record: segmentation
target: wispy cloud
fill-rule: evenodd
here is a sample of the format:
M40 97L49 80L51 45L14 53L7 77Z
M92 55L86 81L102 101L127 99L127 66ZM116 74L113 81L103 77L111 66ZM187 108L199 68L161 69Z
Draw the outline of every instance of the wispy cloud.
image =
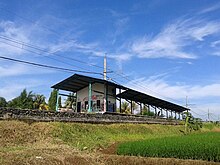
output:
M207 97L220 97L220 93L218 92L220 88L220 83L216 83L204 85L195 85L179 84L177 83L173 85L174 84L169 84L166 80L162 78L162 79L156 77L152 79L152 77L148 79L144 78L141 78L135 79L127 84L129 86L145 93L150 94L157 97L171 98L174 99L183 99L187 96L189 96L193 99L199 99Z
M24 27L16 25L14 22L10 21L1 21L0 24L0 49L1 53L9 55L20 55L24 53L24 51L22 48L22 44L17 43L15 42L11 42L10 40L12 37L13 41L22 41L26 43L30 42L29 41L28 32L28 30L25 30ZM7 39L8 38L10 39Z
M33 88L45 86L45 84L48 84L48 81L43 80L39 80L31 78L31 79L24 78L21 80L17 80L16 82L16 86L14 81L7 81L4 83L3 81L2 84L0 86L0 96L1 96L7 99L5 100L10 100L19 95L22 90L26 88L26 89L30 91L30 89L32 90Z
M33 67L26 65L10 63L6 63L0 62L0 78L21 76L30 75L37 75L50 74L55 72L54 70L50 70L42 68L37 67Z
M199 14L203 14L214 11L220 9L220 3L215 3L217 4L214 4L206 8L205 8L199 12Z
M136 40L133 44L130 52L134 52L138 57L143 58L193 58L197 58L197 55L195 53L187 51L185 48L190 45L197 41L202 41L206 39L204 38L217 33L220 31L219 26L220 26L220 22L209 21L194 19L188 19L182 20L183 19L176 21L173 23L167 25L160 33L153 37L147 36L144 37Z

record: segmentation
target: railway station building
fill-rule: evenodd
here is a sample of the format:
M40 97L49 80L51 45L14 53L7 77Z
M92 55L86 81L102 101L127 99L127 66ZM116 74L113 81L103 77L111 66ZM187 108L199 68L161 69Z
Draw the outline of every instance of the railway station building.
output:
M110 81L105 80L78 74L74 74L51 87L58 90L58 95L61 95L60 90L71 92L75 93L76 101L76 112L81 113L100 112L98 113L111 112L116 112L117 107L121 113L122 111L121 103L122 105L122 100L126 101L132 105L132 102L135 102L139 107L141 113L143 106L147 106L149 110L154 111L155 115L161 116L165 116L167 119L170 115L174 118L179 119L181 118L181 114L185 111L189 111L189 109L171 102L137 91ZM135 113L130 105L131 110L131 114ZM58 111L58 105L57 108Z

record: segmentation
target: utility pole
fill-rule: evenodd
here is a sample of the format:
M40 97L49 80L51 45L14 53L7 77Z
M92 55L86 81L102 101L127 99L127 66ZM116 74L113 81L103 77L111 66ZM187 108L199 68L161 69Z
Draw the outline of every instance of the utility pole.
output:
M104 112L107 112L108 110L108 86L106 82L105 82L104 85L104 101L103 99L104 103ZM107 79L107 74L106 76L107 72L107 68L106 70L107 66L107 62L106 55L105 53L104 60L104 64L103 79L106 81Z
M186 108L188 108L188 96L186 96ZM188 113L188 109L187 109L187 113ZM187 115L188 115L188 114Z
M186 96L186 108L188 108L188 96Z
M107 68L106 70L107 66L107 62L106 55L105 53L104 60L104 71L103 72L104 80L107 80Z
M209 108L208 111L208 122L210 122L210 117Z

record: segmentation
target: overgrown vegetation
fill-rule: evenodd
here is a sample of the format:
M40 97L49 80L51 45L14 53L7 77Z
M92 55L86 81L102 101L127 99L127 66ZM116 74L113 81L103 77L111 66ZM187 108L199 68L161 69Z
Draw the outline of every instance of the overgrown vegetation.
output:
M90 124L68 123L46 122L27 123L19 121L8 121L0 121L0 164L8 165L21 164L42 164L46 165L63 164L81 164L85 165L110 164L108 165L117 164L123 165L142 164L161 164L168 165L185 164L192 165L196 164L203 165L217 164L212 162L174 159L149 158L109 155L102 154L112 146L116 146L120 143L127 141L148 140L152 140L156 138L173 137L181 136L183 134L178 130L183 130L184 126L153 125L141 124L120 124L104 125ZM201 131L220 131L220 128L211 123L202 127ZM115 152L116 148L113 148Z
M81 149L93 149L99 147L103 148L112 143L117 142L134 140L149 139L160 137L174 136L181 135L181 133L179 130L185 128L182 126L156 125L148 125L140 124L136 125L132 124L123 124L101 125L86 124L66 123L55 123L56 126L54 132L54 136L60 139L67 144L73 147Z
M220 160L220 134L215 132L207 132L209 133L196 134L186 135L188 136L171 137L161 138L144 141L128 142L119 145L117 152L118 154L125 155L129 155L149 157L161 157L187 159L201 159L203 160L219 162Z
M191 113L187 112L184 113L185 128L184 133L187 134L193 131L197 131L201 129L203 125L202 122L203 121L199 118L197 118L193 117Z

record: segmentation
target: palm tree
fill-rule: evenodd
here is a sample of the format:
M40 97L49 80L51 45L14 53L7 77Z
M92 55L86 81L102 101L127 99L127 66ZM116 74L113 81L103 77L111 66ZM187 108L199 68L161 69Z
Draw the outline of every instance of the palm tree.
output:
M36 94L34 95L33 96L33 100L34 104L33 102L33 108L36 109L40 109L45 106L46 102L45 101L45 96L44 95ZM45 109L44 107L43 109Z
M122 102L121 106L122 112L123 113L130 113L130 109L129 104L128 102Z
M69 95L66 100L65 103L64 107L66 107L68 109L73 109L74 106L76 106L76 101L75 94L73 93L69 93Z

